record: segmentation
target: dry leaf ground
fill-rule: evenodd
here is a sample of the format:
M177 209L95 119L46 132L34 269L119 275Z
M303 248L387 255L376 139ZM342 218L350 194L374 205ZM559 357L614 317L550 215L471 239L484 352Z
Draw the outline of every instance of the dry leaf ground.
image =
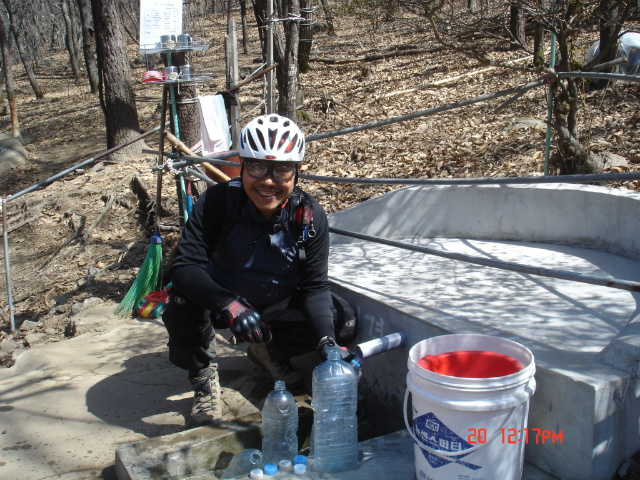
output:
M5 282L0 282L0 305L3 364L11 364L11 348L25 348L40 342L58 341L71 334L68 317L89 305L104 302L117 304L129 288L145 257L150 231L147 218L139 213L138 199L131 189L132 178L141 179L155 196L155 177L150 168L158 158L143 153L127 161L112 163L102 158L46 186L7 203L9 246L16 325L22 328L13 335L9 330L9 309ZM495 99L436 115L309 143L305 173L338 177L379 178L438 178L542 175L543 170L547 89L534 88L499 112L494 111L506 98ZM429 54L399 56L370 62L354 61L338 65L313 60L312 71L300 77L308 118L300 124L309 136L437 107L534 81L536 74L503 69L488 70L459 54L441 49ZM13 195L105 150L103 117L97 97L89 93L88 85L72 81L65 52L51 52L37 71L47 96L36 101L20 66L16 66L19 117L30 159L26 169L12 171L0 178L0 194ZM318 33L314 40L312 57L336 60L393 51L402 48L438 49L421 19L406 14L375 29L367 17L341 16L336 19L337 36ZM582 132L594 151L608 151L626 157L631 171L640 170L638 85L618 84L606 90L585 94ZM208 94L224 88L224 17L194 19L193 36L209 41L211 48L191 59L195 71L214 73L214 84L201 88L199 94ZM303 181L303 186L315 194L328 212L344 209L399 186L371 186ZM142 129L149 130L158 124L161 89L139 83L148 61L132 44L130 56ZM178 240L180 223L175 185L171 174L164 174L163 204L172 214L162 218L162 224L174 230L163 230L165 261ZM252 117L265 89L260 81L241 90L242 115ZM256 27L249 19L248 53L240 55L240 65L250 65L260 54ZM379 98L383 94L464 75L468 76L410 93ZM517 59L520 55L487 43L487 49L497 60ZM0 118L0 131L10 131L9 116ZM142 147L157 148L157 135L152 135ZM640 182L630 182L617 187L639 189ZM515 121L520 118L534 119L531 125Z

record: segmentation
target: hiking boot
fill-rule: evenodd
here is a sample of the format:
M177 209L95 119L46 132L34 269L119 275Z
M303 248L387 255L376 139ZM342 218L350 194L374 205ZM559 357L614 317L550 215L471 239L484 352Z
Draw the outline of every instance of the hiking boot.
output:
M247 356L252 362L263 367L270 376L275 380L281 380L285 382L287 386L292 387L301 385L304 379L302 374L291 366L288 361L278 362L272 359L265 342L254 343L250 343L247 352Z
M211 365L202 376L189 379L194 390L194 399L191 414L193 421L197 423L203 423L222 419L222 404L217 365Z

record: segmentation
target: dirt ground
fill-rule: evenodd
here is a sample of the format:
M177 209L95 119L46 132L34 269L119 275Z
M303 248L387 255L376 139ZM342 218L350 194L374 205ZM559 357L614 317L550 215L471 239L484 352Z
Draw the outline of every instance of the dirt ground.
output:
M90 305L102 303L117 305L131 286L145 257L152 229L145 209L131 187L134 180L145 185L151 196L155 196L156 175L150 170L158 156L142 153L119 163L102 157L46 186L7 203L9 253L16 332L10 332L8 296L5 282L0 282L0 363L11 366L13 351L44 342L61 341L76 333L68 318ZM310 72L300 76L307 119L299 123L308 136L425 110L534 81L540 75L497 68L488 70L456 52L439 49L425 28L425 21L406 14L375 29L367 18L341 17L336 19L337 37L318 32L314 39ZM383 127L309 143L303 173L340 177L398 178L427 178L539 176L543 173L547 90L537 87L496 112L506 97ZM20 66L16 66L19 120L30 159L26 168L9 172L0 178L0 194L13 195L106 150L103 115L98 100L85 82L73 82L65 52L51 52L38 69L38 78L47 95L36 101ZM618 84L584 95L581 136L589 141L592 152L617 154L625 161L608 171L640 171L640 135L636 127L640 117L638 84ZM193 36L208 41L211 47L191 60L195 72L213 72L215 85L202 87L198 94L209 94L224 85L224 36L226 19L213 17L195 20ZM400 186L370 186L302 181L302 186L316 195L328 213L346 208ZM142 131L150 130L158 124L161 89L140 84L148 60L131 44L130 58ZM181 224L173 175L167 172L163 176L162 204L171 213L161 218L165 264L179 238ZM264 91L262 81L241 89L242 114L245 122L253 116ZM261 56L256 27L249 21L248 52L240 55L240 66L248 65ZM371 62L363 59L366 55L410 49L430 49L432 53L389 57ZM517 59L523 55L488 42L486 47L497 60ZM440 85L401 94L397 91L440 81ZM153 134L139 148L157 148L158 134ZM10 132L10 118L0 116L0 132ZM614 187L640 190L640 182L628 182ZM593 39L585 38L584 52Z

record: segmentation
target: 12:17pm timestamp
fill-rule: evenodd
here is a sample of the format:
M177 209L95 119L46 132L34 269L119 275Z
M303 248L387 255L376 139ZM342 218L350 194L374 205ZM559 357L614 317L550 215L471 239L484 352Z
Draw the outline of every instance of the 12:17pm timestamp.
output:
M502 444L531 443L539 444L552 443L563 443L563 430L559 432L537 428L528 428L522 429L508 428L510 429L500 428ZM482 428L478 429L470 428L467 441L471 444L487 443L487 434L486 429Z

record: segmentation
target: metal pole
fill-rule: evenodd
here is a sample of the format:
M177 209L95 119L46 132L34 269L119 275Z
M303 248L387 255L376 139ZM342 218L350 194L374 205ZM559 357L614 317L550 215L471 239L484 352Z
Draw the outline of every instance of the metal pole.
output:
M229 81L228 88L230 89L238 84L239 77L238 62L237 35L237 29L235 20L232 19L228 36L229 50ZM231 122L231 128L232 148L238 148L239 135L240 131L240 104L237 91L235 91L229 94L235 97L235 102L231 102L232 104L229 108L229 115Z
M592 72L584 72L574 71L572 72L560 72L557 74L558 78L579 78L602 79L606 79L616 81L627 81L635 83L640 83L640 77L631 75L617 74L612 73Z
M273 0L267 0L267 62L269 67L274 63L273 46L274 37L273 6ZM269 70L266 75L266 113L270 114L274 112L274 106L273 85L274 79L273 74L273 70Z
M577 273L559 270L528 266L511 262L506 262L450 252L403 242L394 241L383 238L337 229L330 226L329 231L332 233L390 246L465 262L490 267L521 273L561 279L637 292L640 292L640 282L630 281Z
M495 177L473 178L426 179L406 178L354 178L322 176L303 174L298 175L300 179L320 182L333 183L367 184L404 185L496 185L519 184L595 183L601 183L619 181L629 181L640 180L640 172L622 172L620 173L588 174L575 175L524 177ZM223 160L238 155L236 150L204 157L185 155L179 155L165 152L163 155L167 157L178 157L180 161L172 162L170 166L178 168L199 163L209 163L222 165L237 166L237 163ZM164 169L167 165L153 165L152 170ZM143 153L159 154L161 152L144 149Z
M14 308L12 294L12 286L9 255L8 232L8 228L6 206L7 199L3 196L2 201L2 217L3 229L4 249L5 263L6 283L10 320L10 326L11 332L15 331L16 327L15 328Z
M432 179L405 179L383 178L378 179L358 178L343 178L300 174L298 178L307 180L331 183L370 184L399 185L494 185L521 184L547 184L570 183L600 183L618 181L629 181L640 180L640 172L626 172L622 173L596 174L527 177L496 177L474 178ZM219 163L217 160L210 163Z
M197 170L186 167L186 172L191 175L196 177L211 186L216 184L217 183L205 175L202 174Z
M179 139L180 137L178 119L177 107L176 100L175 89L174 85L169 85L170 96L172 111L172 115L174 130L174 135ZM172 57L171 52L167 52L167 66L172 66Z

